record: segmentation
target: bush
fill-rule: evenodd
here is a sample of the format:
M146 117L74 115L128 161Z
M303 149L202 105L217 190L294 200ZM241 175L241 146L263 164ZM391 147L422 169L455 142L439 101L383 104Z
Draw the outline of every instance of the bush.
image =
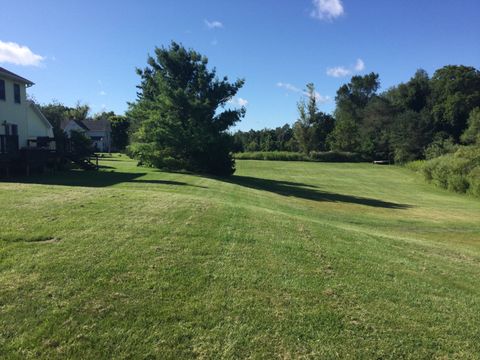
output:
M451 138L439 138L432 142L425 150L425 156L427 160L439 157L446 154L455 152L458 147Z
M454 153L446 154L430 160L413 162L408 164L407 167L413 170L422 172L426 180L440 187L453 191L461 193L469 193L476 196L480 196L480 146L461 146Z
M326 162L362 162L371 160L357 153L348 152L334 151L327 152L311 152L310 157L313 161Z
M425 160L415 160L417 161L412 161L405 164L405 167L413 171L417 172L421 172L424 170L425 164Z
M79 158L87 158L94 153L93 145L91 139L82 133L77 131L71 131L69 140L71 145L71 150L74 155Z
M236 153L234 158L245 160L258 160L281 161L300 161L323 162L358 162L369 161L370 159L356 153L336 151L322 152L312 152L308 155L297 152L275 151L270 152L250 152Z
M480 197L480 166L476 166L478 167L473 168L471 172L469 174L467 178L467 180L469 184L469 188L468 192L472 195L479 197Z
M250 152L236 153L235 156L236 159L249 160L259 160L280 161L312 161L307 155L297 152L293 152L279 151L277 152L273 151L271 152Z

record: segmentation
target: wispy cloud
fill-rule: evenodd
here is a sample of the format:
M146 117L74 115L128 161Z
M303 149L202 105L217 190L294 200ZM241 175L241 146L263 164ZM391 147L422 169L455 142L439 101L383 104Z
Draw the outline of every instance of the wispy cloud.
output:
M218 41L219 40L215 39L211 41L211 45L214 46L218 45Z
M98 86L99 84L100 91L98 93L99 96L106 96L107 94L107 93L104 89L104 85L102 80L97 80Z
M341 0L313 0L313 4L314 8L311 12L311 17L322 20L332 20L344 14L344 8Z
M278 82L277 85L277 87L283 88L290 91L295 92L300 92L301 90L293 85L289 83Z
M364 70L365 68L365 64L363 60L361 59L357 59L357 61L354 67L354 70L358 72L360 72Z
M248 105L249 102L247 100L240 97L236 98L233 98L227 102L229 103L229 104L241 106L243 107Z
M204 22L206 26L210 29L214 29L223 28L224 26L222 22L218 21L210 21L206 19L205 18Z
M277 87L282 88L295 93L300 93L306 96L310 95L306 91L302 90L294 85L293 85L289 83L279 82L275 85L277 85ZM328 96L324 96L317 92L315 92L315 97L317 101L318 102L323 104L328 102L332 99Z
M328 76L337 77L344 77L349 75L352 73L351 70L348 69L342 66L337 66L339 67L328 68L327 70L327 74Z
M342 66L338 66L330 68L329 69L328 67L326 72L328 76L335 77L340 78L338 77L343 77L351 75L356 72L360 72L364 70L365 70L365 64L363 60L359 58L353 66L346 68L348 67Z
M45 59L45 57L34 53L26 46L22 46L16 43L12 42L4 42L0 40L0 63L9 63L17 65L26 66L40 66Z

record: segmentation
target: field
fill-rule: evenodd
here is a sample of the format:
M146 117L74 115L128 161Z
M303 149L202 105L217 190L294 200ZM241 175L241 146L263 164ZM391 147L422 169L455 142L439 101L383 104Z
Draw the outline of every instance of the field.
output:
M413 172L399 167L351 164L251 161L237 161L237 175L225 180L142 168L122 155L104 159L100 173L76 171L17 179L0 184L0 359L110 358L330 358L447 358L470 359L480 358L480 200L434 188Z

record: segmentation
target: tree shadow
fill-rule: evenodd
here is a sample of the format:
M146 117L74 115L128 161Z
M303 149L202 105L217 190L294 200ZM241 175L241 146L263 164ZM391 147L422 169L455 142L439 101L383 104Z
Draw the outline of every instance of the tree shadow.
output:
M147 173L127 173L111 171L93 171L71 170L69 171L59 171L54 173L42 174L35 174L31 176L18 176L0 179L0 182L10 182L28 184L55 185L66 186L97 187L108 187L122 183L130 183L177 186L182 186L201 187L183 182L169 180L151 179L138 179Z
M279 195L323 202L335 202L348 203L380 208L395 209L407 209L412 207L412 205L389 202L371 198L367 198L329 192L320 190L317 186L302 183L267 179L244 176L234 175L230 177L217 179L222 181L258 190L268 191Z

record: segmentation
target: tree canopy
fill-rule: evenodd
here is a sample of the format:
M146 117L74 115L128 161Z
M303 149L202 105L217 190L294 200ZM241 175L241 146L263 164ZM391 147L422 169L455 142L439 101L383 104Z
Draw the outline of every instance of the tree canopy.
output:
M230 84L227 77L218 78L215 69L208 70L208 59L195 51L184 48L182 45L172 42L170 47L155 48L155 57L148 57L147 67L136 70L141 79L136 102L129 104L128 116L136 121L136 129L133 138L134 142L129 148L130 153L144 164L161 168L178 169L222 175L231 175L235 169L234 159L231 154L233 147L233 141L227 130L244 116L246 108L234 109L226 108L227 104L237 93L244 83L241 79Z

